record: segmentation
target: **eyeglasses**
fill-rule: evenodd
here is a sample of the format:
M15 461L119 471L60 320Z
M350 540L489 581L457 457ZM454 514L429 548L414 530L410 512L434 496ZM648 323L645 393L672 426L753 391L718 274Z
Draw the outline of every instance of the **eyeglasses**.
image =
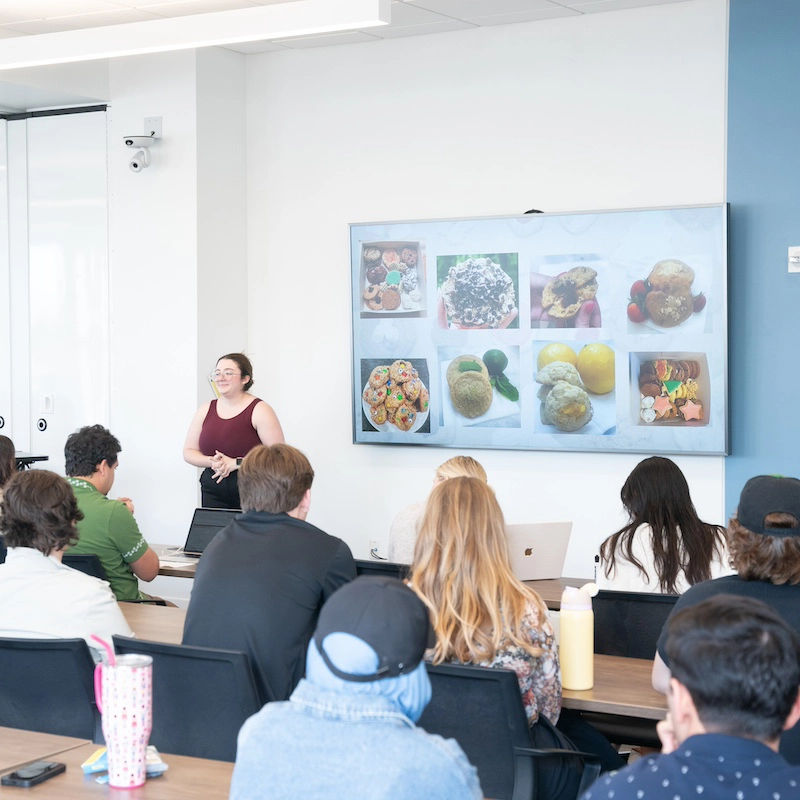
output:
M242 374L240 372L236 372L232 370L227 370L221 371L217 370L210 373L210 379L215 382L223 378L229 380Z

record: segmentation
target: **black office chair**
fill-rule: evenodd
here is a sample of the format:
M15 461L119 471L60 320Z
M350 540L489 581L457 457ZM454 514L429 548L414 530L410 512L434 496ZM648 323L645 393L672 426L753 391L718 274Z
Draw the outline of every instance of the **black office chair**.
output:
M593 600L595 653L633 658L653 659L660 634L677 600L678 595L601 590ZM658 748L661 744L656 731L656 721L590 712L581 712L581 719L590 723L612 741Z
M245 720L257 712L261 707L249 659L245 653L216 649L167 644L113 636L115 652L144 654L153 657L153 728L149 742L163 752L226 761L235 761L238 732Z
M107 576L98 556L95 554L76 554L64 553L62 557L62 564L82 572L93 577L108 581Z
M451 664L431 665L427 667L432 686L432 698L418 724L427 731L457 740L469 760L477 769L484 796L502 800L536 800L537 774L555 761L559 767L563 758L584 757L584 770L578 796L594 781L599 773L599 764L593 756L569 750L534 749L516 674L509 670Z
M0 725L10 727L88 739L98 742L103 742L99 713L95 704L93 678L94 662L84 639L46 639L0 638Z
M385 577L390 577L405 581L411 566L389 561L368 559L364 560L356 559L355 563L358 576L365 575L375 575Z
M642 593L601 590L593 601L595 628L595 653L633 658L652 659L655 655L657 642L665 623L678 599L677 595Z

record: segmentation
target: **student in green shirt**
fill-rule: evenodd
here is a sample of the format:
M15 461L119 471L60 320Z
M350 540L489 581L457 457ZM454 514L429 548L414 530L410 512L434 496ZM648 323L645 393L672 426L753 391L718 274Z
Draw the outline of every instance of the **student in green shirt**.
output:
M158 557L143 537L133 516L134 507L130 498L109 499L107 495L113 484L121 447L119 441L102 425L93 425L82 428L68 437L65 447L66 471L79 507L85 517L78 524L78 543L69 550L73 553L96 554L100 560L112 589L118 600L125 601L152 598L139 590L138 579L149 582L155 578L159 569Z

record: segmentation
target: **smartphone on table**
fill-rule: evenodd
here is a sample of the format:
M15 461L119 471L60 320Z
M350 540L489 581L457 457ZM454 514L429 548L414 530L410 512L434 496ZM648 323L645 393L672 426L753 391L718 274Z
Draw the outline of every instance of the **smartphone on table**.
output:
M29 787L34 786L66 771L66 766L64 763L47 761L35 761L20 767L15 771L0 778L0 784L7 786Z

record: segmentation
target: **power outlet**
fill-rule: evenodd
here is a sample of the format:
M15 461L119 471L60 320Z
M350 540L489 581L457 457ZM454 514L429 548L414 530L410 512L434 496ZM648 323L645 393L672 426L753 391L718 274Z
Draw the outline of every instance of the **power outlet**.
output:
M378 555L378 549L379 545L378 540L369 540L369 545L370 555Z
M788 248L788 273L800 273L800 247L794 246Z

